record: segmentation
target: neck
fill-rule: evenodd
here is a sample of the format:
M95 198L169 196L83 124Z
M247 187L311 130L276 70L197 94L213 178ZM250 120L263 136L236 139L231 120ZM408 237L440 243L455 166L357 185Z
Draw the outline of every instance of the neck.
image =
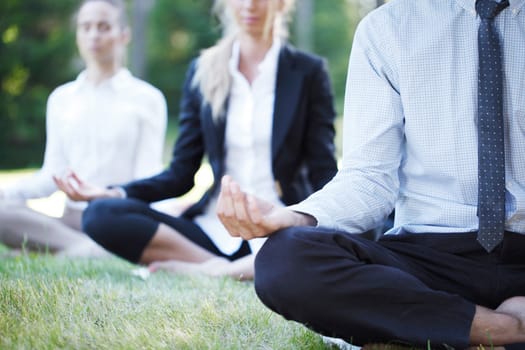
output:
M273 42L271 35L269 35L267 39L262 36L263 35L256 37L244 34L241 34L238 39L239 39L240 49L240 61L249 64L257 64L261 62L271 47Z
M95 85L97 85L110 78L117 73L121 66L116 64L110 64L104 65L96 64L98 65L93 64L89 65L88 63L86 70L86 75L88 80Z

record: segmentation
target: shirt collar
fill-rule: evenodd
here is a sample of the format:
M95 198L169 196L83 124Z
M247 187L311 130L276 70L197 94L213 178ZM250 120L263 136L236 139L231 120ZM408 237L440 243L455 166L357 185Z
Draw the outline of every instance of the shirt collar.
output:
M106 80L99 85L104 85L117 90L121 89L125 89L127 83L132 75L128 69L124 68L120 68L115 74ZM80 73L76 79L76 88L79 89L83 87L89 86L93 86L87 79L87 74L86 69Z
M274 38L272 45L269 50L266 54L264 59L263 60L259 65L259 72L266 72L270 70L274 70L277 65L278 58L280 50L281 44L281 40L278 38Z
M264 59L259 63L258 68L259 72L263 71L267 71L271 69L277 65L278 58L281 46L281 38L274 38L272 45L268 51L265 55ZM231 57L229 61L229 69L232 74L238 71L239 60L240 52L240 43L236 40L233 44L232 49L232 53Z
M509 6L510 10L512 10L514 15L517 15L521 10L525 4L525 0L509 0ZM475 6L476 0L456 0L459 5L464 8L470 12L474 14L476 14ZM495 0L499 2L502 0Z

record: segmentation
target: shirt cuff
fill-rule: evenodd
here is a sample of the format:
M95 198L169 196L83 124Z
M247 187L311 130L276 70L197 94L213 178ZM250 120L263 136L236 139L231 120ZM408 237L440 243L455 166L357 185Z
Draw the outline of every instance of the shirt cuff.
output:
M311 206L310 206L303 202L300 203L288 206L288 210L289 209L298 213L304 214L308 215L312 217L316 220L316 227L322 226L323 225L322 220L323 222L322 216Z
M108 189L111 189L117 191L119 194L119 198L123 198L123 199L127 198L127 194L123 187L117 186L109 186Z

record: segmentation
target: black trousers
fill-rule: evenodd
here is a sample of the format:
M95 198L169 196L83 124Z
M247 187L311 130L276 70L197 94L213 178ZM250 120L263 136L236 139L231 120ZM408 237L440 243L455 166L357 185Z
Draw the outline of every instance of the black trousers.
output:
M251 253L248 243L244 240L238 251L231 255L223 254L203 230L190 219L183 217L175 217L153 210L148 203L132 198L125 199L100 199L92 201L83 214L82 221L83 230L95 241L109 251L133 263L138 263L143 252L155 234L160 223L168 225L194 243L216 255L232 260L238 259Z
M296 227L277 232L269 238L256 257L255 274L255 288L260 299L273 310L288 319L297 321L322 334L342 338L356 346L372 342L401 343L424 347L440 348L443 344L464 350L469 344L469 334L476 303L494 309L503 301L512 296L525 295L525 236L513 233L505 233L504 242L488 255L477 242L475 233L461 234L408 234L384 236L375 242L356 235L309 227Z

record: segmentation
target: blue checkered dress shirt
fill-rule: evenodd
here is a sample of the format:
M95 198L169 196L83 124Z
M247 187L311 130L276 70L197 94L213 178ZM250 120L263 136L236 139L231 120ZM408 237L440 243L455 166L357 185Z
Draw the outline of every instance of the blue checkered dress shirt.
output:
M475 11L475 0L391 0L385 5L372 12L361 21L356 32L350 58L345 101L343 140L343 158L339 174L323 189L292 209L316 216L318 225L353 232L360 232L377 226L395 205L396 214L395 227L388 233L411 232L475 232L478 227L477 207L478 185L477 139L477 78L478 68L477 33L480 20ZM510 0L510 6L495 18L495 26L500 34L503 53L505 146L506 152L506 230L525 234L525 0Z

